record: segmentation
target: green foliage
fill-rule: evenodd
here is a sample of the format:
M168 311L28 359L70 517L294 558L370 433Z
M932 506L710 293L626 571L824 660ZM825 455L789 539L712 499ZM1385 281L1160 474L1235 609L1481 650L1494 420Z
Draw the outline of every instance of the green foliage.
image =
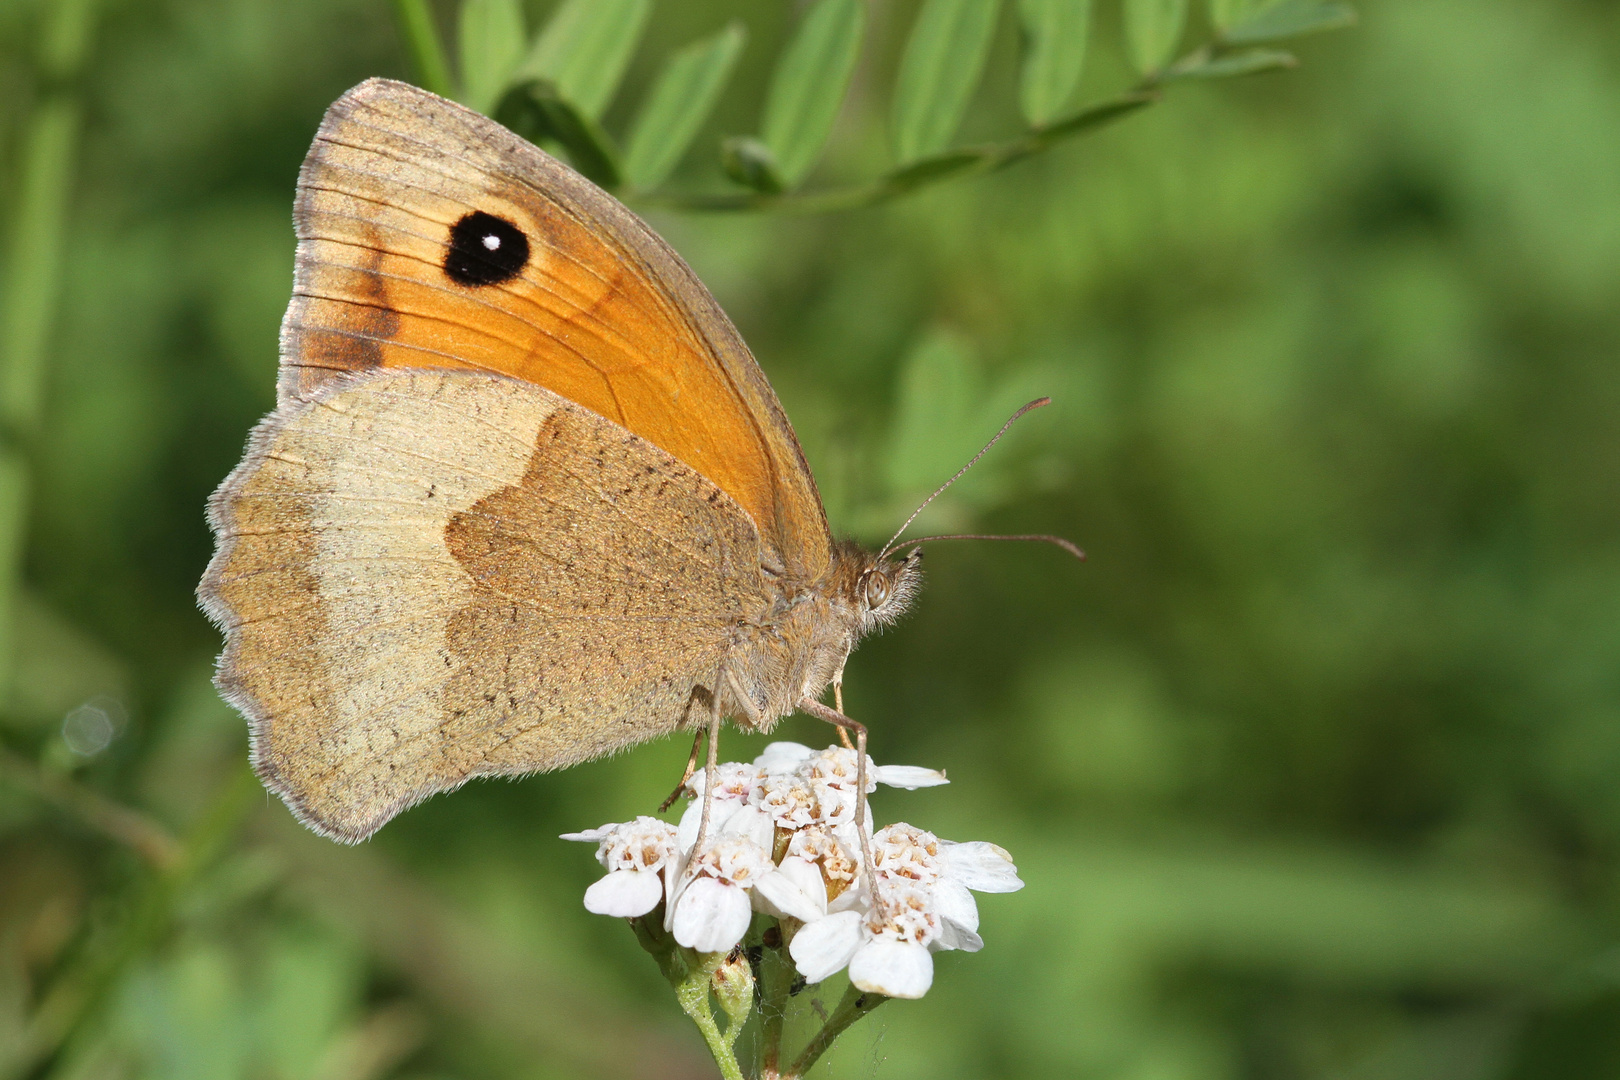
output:
M671 172L714 107L747 38L742 25L734 22L709 38L692 43L671 56L632 127L626 158L626 177L633 188L652 188L660 183Z
M1024 64L1007 11L955 145L899 174L884 143L914 4L877 7L818 169L782 195L729 185L715 161L727 135L747 139L805 22L695 0L657 5L590 134L612 153L672 55L744 11L751 46L659 196L657 224L741 325L803 439L837 532L880 542L1024 400L1050 393L918 526L1065 533L1089 550L1085 567L1029 544L932 545L916 614L854 654L845 704L872 728L875 759L948 768L952 786L891 797L883 811L1010 849L1029 888L982 904L983 953L944 956L927 999L884 1004L811 1077L1562 1080L1613 1075L1620 1012L1611 962L1620 939L1620 571L1613 463L1620 460L1620 78L1608 5L1368 0L1363 30L1282 41L1250 39L1293 7L1227 3L1193 15L1163 78L1286 48L1299 71L1234 90L1131 75L1113 2L1096 6L1080 85L1048 127L1151 112L1081 146L1054 141L1015 169L989 170L1024 139ZM291 275L291 182L325 104L366 76L411 72L415 51L386 6L363 0L129 0L100 7L79 61L43 63L43 2L0 10L3 324L44 326L34 434L6 430L1 509L17 679L0 709L0 1077L307 1080L703 1076L707 1056L627 928L579 909L597 867L555 834L649 812L679 776L689 744L674 740L552 775L470 786L408 812L367 845L340 848L307 834L245 774L245 726L206 681L218 641L191 596L210 549L201 507L274 397L275 338ZM823 183L895 184L886 203L817 217L671 214L681 198L712 193L785 209L842 189ZM111 697L125 718L104 752L77 754L62 735L68 714ZM27 166L44 105L89 117L50 170ZM56 232L30 241L26 206L61 206ZM841 984L804 988L792 1001L837 1011ZM815 744L829 736L801 717L774 735ZM726 732L726 756L747 759L765 739ZM524 6L542 34L558 5ZM20 253L56 248L60 274Z
M461 9L458 35L461 57L462 99L469 107L484 112L491 112L523 58L525 35L522 10L517 0L466 0Z
M1020 0L1019 8L1028 50L1021 75L1020 102L1025 117L1032 125L1041 126L1051 121L1071 101L1079 82L1088 45L1092 0Z
M728 138L722 145L722 166L728 177L740 185L768 195L780 193L786 186L781 167L769 146L759 140L743 136Z
M1247 75L1295 67L1298 62L1293 54L1279 50L1256 48L1226 53L1217 56L1205 53L1195 54L1190 63L1178 64L1164 73L1165 80L1189 78L1223 78Z
M638 43L651 10L651 0L565 0L536 40L517 77L536 78L552 83L560 95L593 121L600 118L616 91Z
M417 80L422 87L442 96L453 96L455 92L447 56L435 24L434 16L427 0L392 0L404 45L409 51Z
M761 129L763 144L770 149L785 185L798 186L813 167L831 133L858 58L865 26L865 0L819 0L807 13L774 72L765 105Z
M1255 44L1345 27L1355 23L1355 11L1346 3L1317 0L1282 0L1244 18L1221 23L1223 41L1231 45Z
M1131 61L1138 71L1145 75L1159 71L1171 60L1183 36L1188 12L1188 0L1124 0L1123 12L1126 41Z
M651 0L563 0L528 47L517 0L466 0L460 10L461 98L520 133L566 155L579 170L604 187L689 209L831 211L882 202L955 177L1007 167L1154 102L1160 85L1183 79L1236 77L1296 65L1291 53L1243 47L1343 25L1354 15L1344 3L1287 1L1257 8L1228 4L1213 14L1222 33L1170 65L1186 19L1186 4L1167 0L1126 0L1126 44L1144 74L1135 87L1068 112L1084 69L1090 36L1091 0L1020 0L1018 11L1027 46L1019 77L1019 101L1030 130L997 143L966 148L950 146L975 97L996 31L1000 0L925 0L909 33L896 73L890 124L898 165L872 179L822 191L799 190L828 144L860 58L868 0L819 0L807 9L776 61L764 100L759 136L735 135L718 139L718 171L745 192L672 192L664 189L717 106L744 38L740 22L670 55L628 128L625 153L603 122L648 22ZM444 49L423 0L396 0L400 29L424 83L449 94Z
M589 115L583 112L553 84L544 80L529 80L508 89L495 113L495 118L517 133L535 142L548 142L563 149L577 170L601 186L612 189L620 184L622 172L619 153L611 139Z
M893 139L896 157L903 166L944 150L954 134L983 71L996 25L998 0L925 0L906 46L897 77L894 96Z

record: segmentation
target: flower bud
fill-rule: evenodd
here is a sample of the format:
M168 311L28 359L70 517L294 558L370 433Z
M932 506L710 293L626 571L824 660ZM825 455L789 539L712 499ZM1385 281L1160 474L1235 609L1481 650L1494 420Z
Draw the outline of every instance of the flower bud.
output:
M730 1030L735 1031L746 1021L752 1008L755 989L755 981L753 969L741 947L734 949L714 970L711 977L711 987L716 999L731 1022Z

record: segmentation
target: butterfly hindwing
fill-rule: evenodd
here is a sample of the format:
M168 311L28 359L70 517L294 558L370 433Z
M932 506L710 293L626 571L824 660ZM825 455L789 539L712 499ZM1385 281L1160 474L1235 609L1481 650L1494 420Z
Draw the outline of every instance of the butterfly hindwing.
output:
M256 429L244 460L215 495L209 512L220 545L199 592L227 637L217 682L250 719L254 762L260 774L308 824L339 840L363 839L408 805L476 776L519 774L571 765L708 718L701 687L712 687L738 621L763 612L757 535L747 514L710 481L639 437L541 387L483 372L399 370L341 377L279 408Z

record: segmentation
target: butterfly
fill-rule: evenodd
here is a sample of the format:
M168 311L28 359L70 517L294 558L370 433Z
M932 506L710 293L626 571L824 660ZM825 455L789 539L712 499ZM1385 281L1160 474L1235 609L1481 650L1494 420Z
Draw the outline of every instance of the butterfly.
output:
M276 409L253 430L243 458L208 504L217 547L197 594L225 638L215 685L249 720L254 769L306 825L337 841L360 842L410 805L475 778L561 769L680 729L715 730L722 717L763 732L797 709L861 730L819 700L861 637L902 614L920 581L920 547L900 557L833 540L813 476L778 399L732 324L686 264L631 211L560 162L483 116L402 82L370 79L330 106L300 173L294 217L298 242L292 299L282 326Z

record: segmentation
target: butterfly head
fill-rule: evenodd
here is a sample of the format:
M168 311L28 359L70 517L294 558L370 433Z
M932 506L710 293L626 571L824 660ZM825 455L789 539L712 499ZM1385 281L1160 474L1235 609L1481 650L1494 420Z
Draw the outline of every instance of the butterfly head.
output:
M868 556L869 562L855 578L851 602L860 617L860 631L863 635L894 622L906 611L921 583L922 548L912 548L901 558Z

